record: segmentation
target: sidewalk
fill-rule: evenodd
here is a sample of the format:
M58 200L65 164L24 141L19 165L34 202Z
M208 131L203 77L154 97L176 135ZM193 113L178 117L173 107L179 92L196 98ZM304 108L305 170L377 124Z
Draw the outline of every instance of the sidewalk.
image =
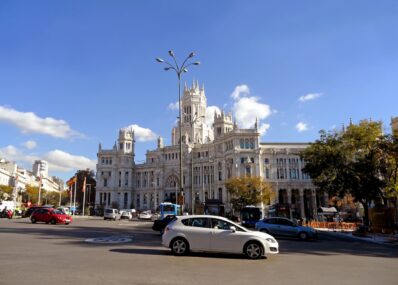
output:
M319 232L323 232L332 235L336 237L344 238L352 240L358 240L377 244L398 246L398 234L373 234L369 233L364 236L362 236L352 235L353 231L349 231L345 230L345 231L337 229L331 230L333 229L318 228L314 228Z

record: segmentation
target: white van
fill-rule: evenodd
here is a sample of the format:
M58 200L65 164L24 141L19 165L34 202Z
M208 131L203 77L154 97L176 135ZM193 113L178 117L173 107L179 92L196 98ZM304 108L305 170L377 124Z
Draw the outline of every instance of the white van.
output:
M120 219L120 215L121 216L118 210L119 209L106 208L104 211L104 220L110 219L113 220Z
M13 201L0 201L0 211L1 211L5 208L9 209L7 210L12 210L14 212L16 207L16 203Z

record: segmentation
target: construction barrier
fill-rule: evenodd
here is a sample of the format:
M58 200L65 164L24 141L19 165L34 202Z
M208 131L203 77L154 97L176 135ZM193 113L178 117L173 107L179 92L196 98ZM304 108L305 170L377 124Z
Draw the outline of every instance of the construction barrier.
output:
M323 222L315 221L312 221L308 222L304 225L314 228L320 228L334 230L351 231L355 231L358 227L360 224L361 223L341 222Z

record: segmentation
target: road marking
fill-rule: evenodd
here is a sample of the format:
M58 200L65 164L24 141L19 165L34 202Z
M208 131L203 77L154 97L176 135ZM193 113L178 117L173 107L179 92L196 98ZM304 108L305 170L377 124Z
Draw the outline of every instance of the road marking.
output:
M131 242L132 240L132 236L108 236L110 237L106 237L90 238L85 240L85 242L89 243L104 244L114 244Z

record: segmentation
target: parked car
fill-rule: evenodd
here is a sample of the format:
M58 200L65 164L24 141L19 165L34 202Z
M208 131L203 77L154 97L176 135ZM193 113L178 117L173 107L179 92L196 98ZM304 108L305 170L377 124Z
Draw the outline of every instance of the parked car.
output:
M302 240L305 240L311 238L317 238L317 231L310 227L301 226L294 222L289 219L281 217L273 217L271 218L266 218L256 223L255 227L257 230L277 236L284 236L297 237Z
M57 210L60 210L64 212L65 214L70 215L71 213L69 207L61 206L62 207L58 207Z
M30 217L33 213L35 211L38 209L46 208L48 209L53 207L51 206L32 206L26 210L23 215L23 218L28 217Z
M151 220L152 218L152 214L150 210L146 211L144 211L139 214L138 218L140 219L147 220Z
M127 211L125 212L130 212L132 215L132 217L135 217L137 214L135 209L123 209L121 210L120 211L120 212Z
M176 216L174 215L169 215L167 216L163 217L165 218L155 220L153 225L152 228L155 231L160 231L162 233L167 225L168 224L173 220L174 220Z
M51 208L41 208L36 210L32 213L30 220L31 219L31 223L42 222L49 223L53 224L62 223L67 225L72 222L72 217L66 214L60 210Z
M121 210L120 213L120 219L126 219L130 220L132 219L132 215L131 211L129 211Z
M108 208L104 210L104 220L110 219L113 220L120 219L121 216L118 210L119 209L117 209Z
M271 235L256 231L251 231L223 217L207 215L192 215L190 216L178 216L167 225L162 236L162 245L171 249L172 253L176 255L184 255L191 251L214 252L226 252L231 253L244 254L251 259L258 259L265 255L276 254L280 251L278 243Z

